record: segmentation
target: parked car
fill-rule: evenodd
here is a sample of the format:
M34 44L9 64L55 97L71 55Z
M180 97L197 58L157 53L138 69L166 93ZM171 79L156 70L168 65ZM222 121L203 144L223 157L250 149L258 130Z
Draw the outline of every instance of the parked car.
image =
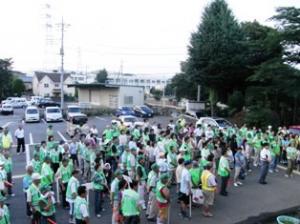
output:
M68 107L67 105L66 118L68 121L73 117L78 115L82 115L85 116L85 114L81 113L81 109L80 106L74 105L69 105Z
M201 117L196 123L196 127L199 123L200 124L205 127L207 127L209 125L213 127L217 127L221 129L232 127L234 127L234 125L230 122L223 118L206 117Z
M38 106L39 108L54 107L60 107L60 104L54 101L46 99L43 99L39 101Z
M73 115L67 123L67 134L70 136L75 136L78 134L83 134L83 133L87 135L89 131L89 127L87 123L88 119L86 115L82 114L78 115Z
M121 121L126 127L132 128L136 126L143 126L144 124L144 122L138 121L138 120L135 116L129 115L124 115L126 116L121 116L116 119L111 121L112 124L120 126L121 125Z
M14 114L14 110L12 105L7 103L6 104L2 104L1 109L1 114L6 115L10 114Z
M135 113L136 116L139 117L148 118L153 117L154 113L152 109L147 106L143 105L141 106L135 106L133 109Z
M25 98L16 98L12 100L11 99L11 103L14 108L23 108L27 107L27 102Z
M119 107L115 112L115 116L120 117L118 116L126 115L130 115L135 116L135 113L132 107L122 106L124 107Z
M25 111L25 122L39 122L40 120L40 114L38 108L34 106L28 106Z
M44 114L44 115L46 122L57 121L63 121L63 118L61 109L58 107L46 107Z

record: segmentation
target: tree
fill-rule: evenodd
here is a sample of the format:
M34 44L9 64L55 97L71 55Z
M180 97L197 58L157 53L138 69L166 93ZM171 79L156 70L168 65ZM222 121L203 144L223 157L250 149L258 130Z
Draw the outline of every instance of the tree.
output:
M22 96L22 95L25 91L26 87L25 89L25 86L24 82L20 79L16 78L18 79L13 79L12 84L12 88L13 94L19 97Z
M154 96L152 97L156 98L154 99L158 101L162 98L163 92L162 90L156 89L153 87L150 89L150 93Z
M0 99L3 99L9 96L11 93L12 85L11 87L12 81L12 73L11 71L12 59L0 59Z
M215 0L206 8L202 17L202 21L198 28L197 32L192 34L189 50L189 57L187 63L187 74L190 75L193 82L209 88L211 104L213 114L213 106L217 101L219 99L226 101L229 93L239 86L245 79L244 75L245 71L243 64L244 59L242 55L244 50L243 35L240 26L233 16L232 12L228 7L227 3L223 0Z
M300 48L299 50L300 42L300 8L290 7L281 7L277 9L277 15L273 16L272 19L277 22L278 22L278 29L281 34L282 39L282 43L285 48L285 59L288 63L295 64L299 64L300 62Z
M108 79L108 74L106 70L107 69L104 69L100 70L97 74L96 78L96 82L101 83L106 83L106 82Z

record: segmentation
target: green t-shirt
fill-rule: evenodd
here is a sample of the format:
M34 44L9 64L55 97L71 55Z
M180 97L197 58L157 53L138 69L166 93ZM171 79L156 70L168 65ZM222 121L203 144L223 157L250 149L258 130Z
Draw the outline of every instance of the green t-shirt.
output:
M52 163L59 163L59 151L55 149L52 149L50 152L50 157L52 161Z
M140 197L138 193L135 191L131 189L128 189L124 190L122 198L121 205L122 214L126 217L131 216L135 216L140 214L139 207L138 208L139 197Z
M51 167L50 168L50 164L44 163L43 162L41 173L42 178L41 181L41 185L44 186L49 186L53 183L54 179L54 173Z
M227 171L230 169L229 162L227 158L223 156L221 156L218 169L218 174L223 177L229 176L230 173Z
M104 171L96 171L92 180L93 181L93 185L94 189L99 190L103 190L105 185L105 176L103 172Z
M201 178L201 169L199 168L191 168L189 171L191 175L192 184L194 188L196 188L200 186Z

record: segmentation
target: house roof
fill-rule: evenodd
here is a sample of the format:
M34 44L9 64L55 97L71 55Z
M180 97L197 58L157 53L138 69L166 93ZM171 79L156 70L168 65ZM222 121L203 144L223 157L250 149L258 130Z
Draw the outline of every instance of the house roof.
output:
M21 79L24 83L32 83L32 76L28 76L24 73L17 71L13 71L13 75L17 78Z
M74 87L86 89L91 88L119 88L124 86L127 87L140 88L144 88L143 86L139 86L125 85L115 85L104 83L92 83L90 84L71 84L67 86L70 87Z
M52 72L54 73L44 72L35 72L35 76L36 76L39 82L46 76L47 76L54 82L60 82L60 78L61 74L60 73L56 73ZM69 76L70 78L70 74L69 73L65 73L64 76L64 82Z

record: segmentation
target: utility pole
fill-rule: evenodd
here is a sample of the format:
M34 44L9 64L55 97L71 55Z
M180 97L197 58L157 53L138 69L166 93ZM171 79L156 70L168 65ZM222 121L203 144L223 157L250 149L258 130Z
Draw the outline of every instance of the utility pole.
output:
M197 101L199 102L201 99L201 85L198 85L197 88Z
M65 29L67 25L64 22L63 18L62 17L62 21L59 25L61 29L61 46L60 50L61 62L61 74L60 78L61 90L61 108L63 111L64 107L64 35Z

